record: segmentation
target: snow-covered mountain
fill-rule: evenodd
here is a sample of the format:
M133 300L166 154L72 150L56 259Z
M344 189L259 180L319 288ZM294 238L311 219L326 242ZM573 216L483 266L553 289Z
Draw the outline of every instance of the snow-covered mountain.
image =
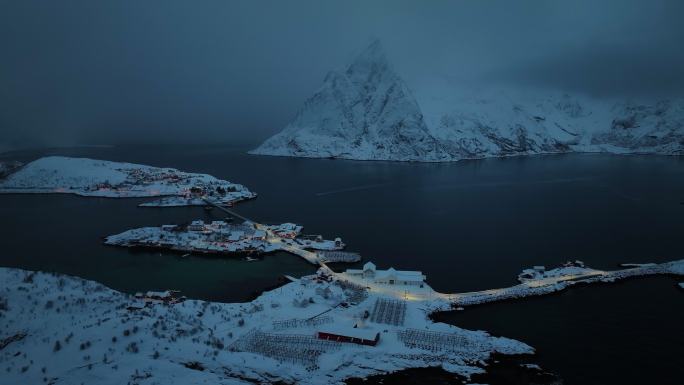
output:
M548 153L583 152L682 154L684 150L684 100L635 101L595 99L586 96L551 93L547 90L516 89L512 90L493 89L466 90L442 80L410 89L389 63L379 42L374 40L347 68L329 73L320 89L307 100L295 118L284 130L265 141L251 154L369 160L426 161L453 161L463 159Z

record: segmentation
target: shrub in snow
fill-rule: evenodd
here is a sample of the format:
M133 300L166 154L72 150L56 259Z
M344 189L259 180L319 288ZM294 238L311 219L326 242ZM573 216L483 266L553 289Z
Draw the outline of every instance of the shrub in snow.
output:
M33 272L26 274L23 280L24 283L33 283L33 279L35 275L35 273Z
M132 342L126 347L126 351L130 352L131 353L138 353L139 351L139 349L136 342Z

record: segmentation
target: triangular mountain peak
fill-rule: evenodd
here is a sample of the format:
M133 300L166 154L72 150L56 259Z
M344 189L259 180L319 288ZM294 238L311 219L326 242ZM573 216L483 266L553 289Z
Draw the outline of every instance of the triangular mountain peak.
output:
M294 120L280 133L269 139L251 153L257 154L383 160L440 160L446 157L427 131L421 111L412 94L403 81L390 67L380 40L374 40L358 54L346 68L329 73L320 89L306 101Z
M366 65L370 63L374 63L387 64L388 62L385 50L380 40L375 39L367 46L363 50L358 53L350 64L349 68Z

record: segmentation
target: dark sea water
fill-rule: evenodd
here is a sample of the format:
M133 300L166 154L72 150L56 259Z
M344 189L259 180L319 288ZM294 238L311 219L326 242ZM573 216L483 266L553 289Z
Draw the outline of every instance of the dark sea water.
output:
M259 194L258 199L235 206L242 215L267 223L294 222L305 226L305 232L343 238L350 250L357 251L380 266L423 270L434 289L444 293L510 286L522 268L540 264L551 267L570 259L581 259L596 268L615 268L621 262L655 262L684 258L684 159L677 157L643 156L573 155L493 159L445 164L426 164L277 158L246 155L243 147L142 146L31 151L0 156L29 160L49 153L180 168L185 171L201 172L242 184ZM217 210L208 213L200 208L137 208L142 200L90 198L62 195L0 195L1 265L62 272L96 280L118 290L130 292L154 289L178 289L190 297L222 301L246 301L257 292L277 283L283 274L304 275L315 269L299 258L278 252L255 262L227 258L181 257L175 254L104 247L101 237L135 227L223 217ZM665 277L632 280L624 283L576 288L558 295L483 306L440 316L455 325L519 339L537 348L539 364L563 377L567 384L680 384L684 379L684 293L675 287L676 280Z

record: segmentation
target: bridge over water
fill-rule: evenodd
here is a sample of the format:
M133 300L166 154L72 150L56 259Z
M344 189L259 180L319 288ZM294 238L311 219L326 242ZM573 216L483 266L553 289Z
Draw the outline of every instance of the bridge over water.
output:
M268 241L275 244L278 244L282 250L301 257L311 264L317 265L321 265L321 262L317 253L306 250L284 242L282 238L277 236L264 225L239 214L236 212L205 197L200 198L210 206L215 207L225 212L230 215L246 221L254 223L256 228L263 230L267 233Z

